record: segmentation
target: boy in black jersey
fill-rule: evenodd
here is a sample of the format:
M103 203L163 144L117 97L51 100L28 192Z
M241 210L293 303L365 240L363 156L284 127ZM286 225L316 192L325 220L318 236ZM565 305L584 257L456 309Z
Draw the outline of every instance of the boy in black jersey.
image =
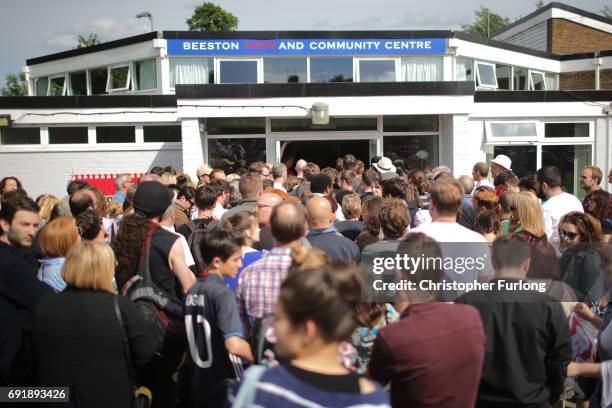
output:
M238 269L241 265L241 237L232 232L216 228L206 233L201 242L201 253L206 266L207 277L198 279L186 295L185 308L185 321L189 350L187 361L181 373L181 407L220 407L224 400L228 383L242 375L242 358L252 362L253 358L249 345L244 339L243 329L235 296L224 282L224 276L235 277Z

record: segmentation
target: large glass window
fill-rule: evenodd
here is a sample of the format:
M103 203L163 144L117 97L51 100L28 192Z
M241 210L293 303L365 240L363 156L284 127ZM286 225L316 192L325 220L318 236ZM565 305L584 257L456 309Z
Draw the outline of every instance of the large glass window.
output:
M165 126L143 126L144 140L145 143L154 142L181 142L181 125L167 125Z
M69 74L70 82L70 95L87 95L87 83L85 70L81 72L76 72Z
M101 126L96 128L96 139L97 143L135 143L135 126Z
M383 132L438 132L438 117L434 115L421 115L419 116L384 116L383 121Z
M95 69L90 71L90 87L92 95L99 95L107 93L106 89L108 76L108 72L107 68L101 68Z
M586 165L591 164L591 145L544 145L542 148L542 166L548 165L557 167L560 170L562 178L562 188L569 193L577 196L580 198L584 198L584 191L579 186L579 179L582 169Z
M544 74L540 72L530 71L531 90L546 90L546 86L544 76Z
M247 168L249 164L258 161L266 162L266 142L265 138L254 138L246 139L236 138L226 139L210 138L208 141L208 162L212 168L220 168L224 170L226 174L234 173L241 168Z
M512 78L512 67L505 65L496 65L496 75L497 79L498 89L503 90L511 90L512 88L511 84Z
M345 118L331 117L328 125L313 125L310 118L304 119L300 118L290 119L271 119L271 132L288 132L311 131L371 131L377 129L377 117L361 117Z
M310 57L310 82L314 83L331 82L353 82L353 57Z
M495 73L495 65L481 62L476 62L477 76L477 85L481 87L492 88L497 88L497 81Z
M206 131L208 135L255 134L265 134L265 118L208 118L206 121Z
M429 170L438 165L438 135L416 136L405 135L405 136L383 136L384 151L384 155L392 160L396 167L401 167L405 169L412 169L416 168L424 170Z
M545 75L546 89L549 90L556 90L558 89L557 84L557 78L556 74L552 73L546 73Z
M155 89L157 87L156 76L156 61L157 60L153 59L146 60L134 62L134 71L133 75L134 89L139 90Z
M537 147L533 145L528 145L526 146L522 145L516 146L487 146L487 161L489 162L498 155L502 154L508 156L512 161L512 171L520 178L529 175L535 174L537 167Z
M212 58L185 58L170 58L170 83L172 88L174 88L176 84L203 84L214 83L214 74Z
M490 136L493 138L514 138L519 137L532 139L537 138L537 128L535 122L521 123L523 122L494 122L490 124Z
M307 82L307 58L278 58L270 57L263 60L264 68L264 83L286 83Z
M589 137L589 123L545 123L545 138L551 138L574 137Z
M45 96L47 95L48 85L48 77L43 77L41 78L37 78L35 81L36 95L39 96Z
M130 73L129 66L121 66L121 67L110 68L110 76L107 91L115 90L127 90L129 87Z
M13 127L11 128L4 128L0 129L0 144L5 145L19 145L40 144L40 129L36 127L28 128L23 128Z
M514 67L513 72L513 86L514 90L528 90L527 69L522 68Z
M456 58L456 81L474 81L474 64L473 60L461 57Z
M88 143L88 127L48 127L49 139L49 144L84 144Z
M396 82L395 60L359 60L359 82Z
M443 77L443 60L441 56L411 56L402 58L402 67L404 75L403 76L405 81L412 82L442 81Z
M220 78L219 82L223 84L240 83L257 83L257 68L258 62L253 60L222 60L219 62Z
M48 95L53 96L63 96L65 93L65 76L60 76L62 77L55 77L50 79Z

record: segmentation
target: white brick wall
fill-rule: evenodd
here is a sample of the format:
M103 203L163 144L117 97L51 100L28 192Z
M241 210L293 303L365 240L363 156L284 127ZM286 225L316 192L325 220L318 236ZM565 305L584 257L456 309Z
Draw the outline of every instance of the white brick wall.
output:
M194 119L182 119L182 146L183 144L182 158L184 171L190 175L195 180L197 168L204 162L204 152L203 141L200 132L198 118Z
M484 150L484 127L482 121L470 121L467 115L454 115L452 118L452 128L453 132L452 137L452 155L453 159L451 168L456 178L462 175L471 175L472 168L475 163L481 161L486 161L486 154Z
M66 186L73 171L80 174L97 173L145 172L152 166L166 166L171 165L179 169L182 168L181 150L164 149L164 150L123 151L49 152L44 151L11 153L6 152L0 153L0 178L11 175L17 177L32 198L44 193L49 193L62 198L66 193Z

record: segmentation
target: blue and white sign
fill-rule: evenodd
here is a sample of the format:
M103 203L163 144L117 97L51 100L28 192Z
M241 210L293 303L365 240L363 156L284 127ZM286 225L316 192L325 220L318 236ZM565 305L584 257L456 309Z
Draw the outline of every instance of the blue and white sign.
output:
M250 55L255 56L336 55L397 55L420 54L444 54L446 50L446 40L442 37L432 39L279 39L267 40L245 39L220 40L214 39L197 40L183 39L179 40L173 39L168 40L168 55L241 56Z

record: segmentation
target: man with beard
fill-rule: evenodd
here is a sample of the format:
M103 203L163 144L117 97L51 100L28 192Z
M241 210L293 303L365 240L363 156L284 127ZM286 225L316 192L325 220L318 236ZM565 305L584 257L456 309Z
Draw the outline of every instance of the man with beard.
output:
M570 212L575 211L582 213L583 209L581 202L577 197L563 191L561 187L561 175L558 169L553 166L545 166L537 171L535 182L539 198L545 201L542 205L542 213L544 221L544 229L549 241L557 248L560 241L558 230L559 222L564 215Z
M32 384L31 357L28 346L31 332L31 314L38 302L44 295L52 293L51 288L36 278L37 270L26 261L25 249L31 246L39 226L39 209L35 202L22 191L18 190L4 195L0 212L0 225L1 229L0 242L0 385L25 385Z

